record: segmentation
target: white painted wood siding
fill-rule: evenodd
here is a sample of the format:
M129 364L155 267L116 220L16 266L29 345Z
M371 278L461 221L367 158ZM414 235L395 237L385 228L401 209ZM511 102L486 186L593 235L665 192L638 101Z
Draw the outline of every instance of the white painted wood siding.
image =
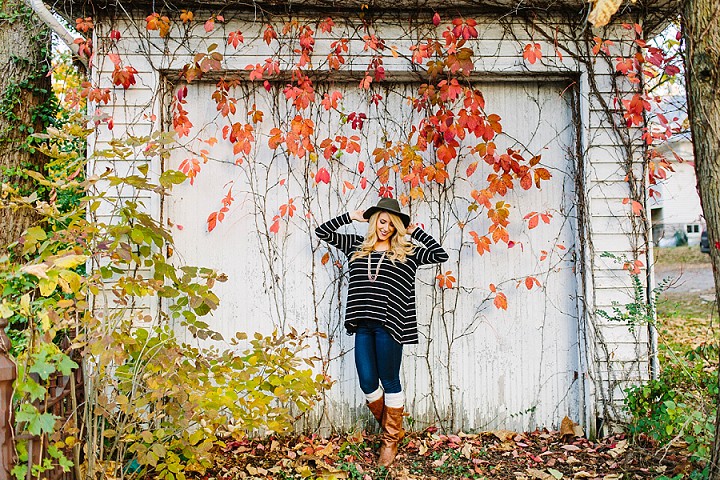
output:
M457 180L448 191L429 190L427 203L414 204L412 215L444 244L452 259L439 268L423 268L418 277L418 307L423 340L419 346L406 348L403 375L409 408L418 426L440 421L446 429L557 427L564 414L581 421L592 432L596 414L610 420L619 416L621 388L648 376L652 338L642 329L632 332L625 325L600 321L594 310L630 299L628 271L599 255L606 251L631 257L633 249L643 251L645 233L630 221L629 208L621 200L629 195L625 180L627 150L619 147L601 103L612 105L612 69L575 62L566 49L561 60L552 42L534 38L542 44L543 60L530 66L522 59L522 48L531 38L532 26L496 18L479 17L480 40L470 43L476 54L478 84L485 94L489 113L500 113L506 134L500 141L505 146L525 145L531 154L541 153L554 178L541 191L516 192L506 198L513 207L514 223L510 235L518 244L512 249L496 246L491 254L479 257L467 233L457 226L458 215L466 215L471 182ZM312 429L323 412L335 428L346 428L367 417L352 365L352 338L346 337L341 328L343 274L331 264L340 257L331 251L331 262L321 266L320 259L327 250L310 232L320 222L351 208L365 208L377 200L376 188L342 193L340 179L357 185L357 175L320 157L319 164L288 161L267 148L268 119L257 133L253 154L258 160L235 166L219 133L222 123L210 98L211 83L194 82L189 86L189 108L194 125L220 139L193 186L188 184L176 188L163 207L157 196L144 199L147 209L183 228L176 229L176 259L226 271L231 280L217 288L222 302L214 325L227 336L236 330L269 331L272 327L307 327L330 335L328 340L319 342L317 352L330 360L329 372L338 382L315 414L306 420ZM113 103L101 109L116 119L113 131L101 128L91 142L91 150L102 149L113 138L167 128L168 102L161 87L176 89L176 72L197 52L216 42L225 56L223 68L229 72L245 70L246 64L262 63L271 52L260 37L265 22L239 13L210 33L202 31L202 22L187 32L175 25L170 41L157 38L157 32L145 32L143 17L119 26L122 38L116 47L125 63L138 69L138 84L126 91L113 87ZM371 167L368 157L382 133L399 137L414 120L403 99L409 84L388 81L376 87L384 94L383 111L370 111L359 156ZM378 23L377 31L401 56L385 55L385 67L389 78L408 72L407 47L428 27L407 28L408 22ZM167 165L144 158L141 147L131 160L97 161L94 168L124 171L146 162L155 177L165 168L174 168L199 146L183 139ZM104 37L109 29L100 22L94 76L100 85L108 86L112 65L107 56L110 44ZM205 218L220 207L220 201L231 180L235 201L223 224L206 233ZM369 108L354 84L325 84L318 88L342 89L347 112ZM280 236L266 235L279 206L293 198L298 209L291 223L281 225ZM280 110L286 108L283 96L272 97L248 84L237 90L253 100L241 104L238 119L252 103L278 102ZM521 213L554 209L552 224L528 232L520 220ZM362 42L355 34L350 54L361 54L342 70L364 72L368 57L362 55ZM488 283L498 284L509 297L508 312L493 308ZM459 288L443 292L435 286L435 274L450 270L457 276ZM321 46L346 33L349 37L354 25L340 25L331 35L316 36L316 53L326 50ZM314 185L310 175L321 164L332 172L332 186ZM536 274L543 284L542 292L515 288L515 281ZM241 29L246 41L237 51L226 45L227 32ZM319 131L356 133L339 124L319 122ZM641 158L642 145L631 131L632 158ZM627 32L617 27L606 30L616 42ZM549 20L545 27L564 31L569 27ZM479 186L488 171L482 167L475 173ZM466 227L483 233L482 219ZM547 261L538 261L540 249L550 251ZM120 199L133 196L133 191L115 192ZM322 70L322 54L312 60ZM171 38L182 33L183 43Z

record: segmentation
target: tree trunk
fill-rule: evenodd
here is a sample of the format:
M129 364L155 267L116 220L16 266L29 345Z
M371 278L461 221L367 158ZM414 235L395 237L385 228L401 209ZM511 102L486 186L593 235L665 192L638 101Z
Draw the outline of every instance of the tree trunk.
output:
M716 0L686 0L683 9L683 31L686 44L686 55L685 59L687 76L689 116L692 129L697 183L708 231L710 244L710 254L713 270L717 304L720 305L720 94L720 13L720 3ZM715 422L716 428L712 451L710 476L711 480L720 480L720 408L718 408ZM720 405L720 397L715 404Z
M7 206L8 189L13 189L25 196L31 194L34 187L33 181L22 174L22 169L31 169L42 172L45 160L42 154L34 151L28 140L29 133L42 131L54 113L54 105L51 99L51 82L48 73L50 64L51 42L50 32L20 0L0 0L0 180L3 186L0 207L0 247L18 239L23 231L36 220L34 211L27 209L15 209Z

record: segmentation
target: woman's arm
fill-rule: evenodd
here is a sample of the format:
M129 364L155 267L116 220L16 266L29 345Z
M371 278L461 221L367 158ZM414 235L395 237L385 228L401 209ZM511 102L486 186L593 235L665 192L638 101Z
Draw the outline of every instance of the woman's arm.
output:
M353 234L340 234L335 231L342 226L351 224L357 212L346 213L330 220L322 224L314 230L318 238L341 250L348 256L353 252L354 247L361 238L360 236Z
M441 263L446 261L450 258L447 253L437 241L430 235L417 226L413 226L411 230L411 237L425 245L425 247L420 247L416 248L414 253L418 266L428 264Z

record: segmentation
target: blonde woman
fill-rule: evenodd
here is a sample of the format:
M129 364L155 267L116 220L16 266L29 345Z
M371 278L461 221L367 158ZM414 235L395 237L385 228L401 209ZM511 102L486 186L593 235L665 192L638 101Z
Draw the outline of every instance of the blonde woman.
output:
M404 436L402 421L404 410L404 396L399 377L403 344L418 344L415 298L415 273L419 266L447 261L448 255L435 239L417 226L410 224L410 217L401 211L399 203L393 198L381 198L375 207L343 214L319 226L315 232L320 239L340 249L349 259L349 282L344 324L349 334L355 334L355 361L361 389L366 396L368 407L381 426L382 430L379 465L388 467L394 460L399 442ZM337 229L354 221L369 223L366 238L353 234L339 234ZM420 247L407 239L406 235L424 245Z

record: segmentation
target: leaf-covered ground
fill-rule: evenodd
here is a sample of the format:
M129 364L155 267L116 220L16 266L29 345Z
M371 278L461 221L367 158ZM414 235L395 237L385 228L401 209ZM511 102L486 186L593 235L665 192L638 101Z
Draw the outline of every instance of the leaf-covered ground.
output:
M378 436L363 433L325 438L310 436L231 442L224 451L218 452L215 466L202 477L207 480L246 478L291 479L353 479L364 480L387 479L539 479L543 480L568 479L634 479L681 478L691 468L686 455L678 448L660 449L647 440L631 443L621 434L593 442L581 437L546 431L523 433L496 431L473 435L442 435L431 428L420 433L408 433L395 463L390 469L376 468L376 452L379 442Z

